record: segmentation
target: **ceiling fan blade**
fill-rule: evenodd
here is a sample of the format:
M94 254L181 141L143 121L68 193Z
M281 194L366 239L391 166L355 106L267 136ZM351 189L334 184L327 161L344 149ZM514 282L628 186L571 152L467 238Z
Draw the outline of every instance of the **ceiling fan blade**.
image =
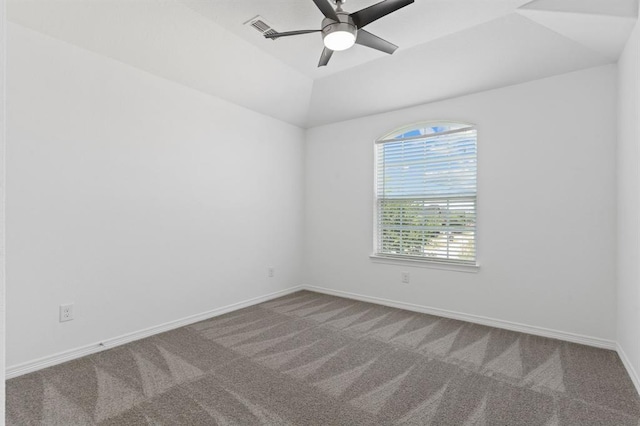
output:
M325 47L322 52L320 60L318 64L318 67L326 66L328 63L333 53L333 50L331 50Z
M350 14L350 16L353 20L357 28L359 29L380 18L414 2L414 0L385 0L378 3Z
M335 21L339 21L339 19L335 11L328 1L329 0L312 0L324 15L326 17Z
M317 32L321 32L321 30L298 30L296 31L283 32L279 32L268 34L264 34L265 39L266 38L275 39L282 37L298 35L312 33Z
M378 50L390 54L394 54L392 53L399 47L377 36L362 29L357 30L357 35L355 43Z

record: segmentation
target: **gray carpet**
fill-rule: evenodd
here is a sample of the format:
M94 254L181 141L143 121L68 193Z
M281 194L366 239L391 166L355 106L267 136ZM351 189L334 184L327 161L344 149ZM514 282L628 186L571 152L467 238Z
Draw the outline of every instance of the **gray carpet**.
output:
M640 399L615 352L304 291L7 381L7 424L14 425L383 425L640 425Z

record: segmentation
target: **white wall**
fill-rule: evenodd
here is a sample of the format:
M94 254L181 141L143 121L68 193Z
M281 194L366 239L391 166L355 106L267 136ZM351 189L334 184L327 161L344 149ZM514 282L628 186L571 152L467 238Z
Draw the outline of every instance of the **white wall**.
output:
M5 306L5 201L5 143L6 125L5 102L5 87L6 37L5 2L0 0L0 425L5 417Z
M215 98L13 24L8 25L8 73L7 220L7 365L11 366L290 287L301 282L302 188L303 130ZM58 323L58 304L75 302L75 321ZM269 264L276 268L276 278L266 278Z
M626 358L628 368L640 391L640 382L638 374L640 370L640 176L640 138L639 119L640 81L639 53L640 25L636 24L635 29L619 61L618 68L618 133L618 161L617 165L618 175L618 244L617 249L618 271L617 338L618 342Z
M332 289L454 311L609 340L615 339L615 214L616 66L609 65L473 95L310 129L307 134L306 162L305 283ZM372 250L373 194L373 140L395 128L418 120L448 119L474 123L478 126L479 173L478 180L478 256L481 267L477 274L374 263L368 257ZM400 284L400 271L411 272L411 285Z

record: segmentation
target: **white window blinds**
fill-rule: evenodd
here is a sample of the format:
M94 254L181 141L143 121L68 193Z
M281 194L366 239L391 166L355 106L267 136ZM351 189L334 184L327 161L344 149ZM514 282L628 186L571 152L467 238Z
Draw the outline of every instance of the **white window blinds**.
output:
M476 129L467 125L446 123L446 125L432 125L415 128L390 138L385 138L376 142L376 242L375 253L382 256L421 259L448 263L476 264L476 213L477 135Z

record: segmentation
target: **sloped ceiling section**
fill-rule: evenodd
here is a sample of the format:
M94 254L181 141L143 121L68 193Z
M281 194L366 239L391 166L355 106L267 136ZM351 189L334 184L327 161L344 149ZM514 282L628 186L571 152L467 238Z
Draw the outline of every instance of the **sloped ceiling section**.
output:
M179 2L156 0L99 0L27 1L8 1L8 17L10 21L157 75L295 125L305 126L309 100L312 88L312 79L303 75L255 46L241 39Z
M638 12L638 5L636 1L622 0L533 0L522 6L521 10L539 10L555 12L564 12L588 14L599 15L607 15L623 17L636 17Z
M606 2L595 0L536 0L520 8L517 12L525 17L589 48L613 61L619 57L634 26L638 11L636 2L624 0L610 0Z
M312 96L308 121L310 127L410 106L533 80L617 61L635 23L638 13L636 0L535 0L502 17L409 49L400 50L394 55L315 81Z
M8 17L10 21L193 88L301 127L311 127L514 84L614 62L619 56L637 18L639 0L420 0L371 24L368 30L399 45L400 49L390 56L358 45L344 52L336 52L327 67L316 68L323 42L318 34L266 40L256 31L242 23L259 14L280 31L317 28L322 15L310 0L8 0ZM354 12L380 0L348 0L345 9Z
M330 66L317 68L323 45L321 35L316 33L267 41L256 31L241 24L258 14L278 31L305 29L319 29L323 15L311 0L178 0L231 32L274 56L302 73L315 79L338 73L358 65L386 57L384 53L357 45L345 52L336 52L331 59ZM402 49L408 49L428 42L504 16L515 11L531 0L416 0L414 3L370 24L367 30L397 45ZM354 12L382 0L346 0L344 10Z

